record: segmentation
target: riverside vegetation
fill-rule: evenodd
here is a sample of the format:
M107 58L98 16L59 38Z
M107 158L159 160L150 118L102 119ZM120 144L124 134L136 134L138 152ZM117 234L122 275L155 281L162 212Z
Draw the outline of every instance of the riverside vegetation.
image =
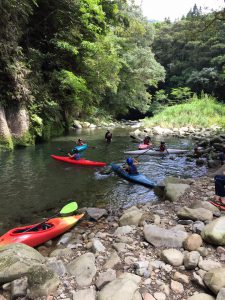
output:
M150 22L144 18L139 6L132 1L122 0L82 0L78 1L62 0L57 1L51 0L5 0L0 3L1 12L0 25L0 43L5 46L0 48L0 149L12 149L16 146L26 146L63 133L69 129L74 119L80 119L97 124L103 119L109 116L116 118L123 117L128 113L153 115L159 111L161 107L185 102L196 93L199 97L202 93L213 94L222 104L225 90L224 77L224 52L225 46L224 27L225 13L223 9L206 13L196 5L180 20L172 22L168 19L163 22Z

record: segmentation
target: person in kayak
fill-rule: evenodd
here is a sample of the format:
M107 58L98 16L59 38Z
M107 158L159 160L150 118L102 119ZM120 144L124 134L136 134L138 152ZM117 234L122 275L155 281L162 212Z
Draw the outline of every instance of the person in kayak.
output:
M111 143L112 139L112 134L108 129L107 132L105 134L105 139L107 143Z
M79 160L81 158L78 150L76 149L68 153L68 155L69 157L74 159L75 160Z
M151 141L151 138L148 136L146 136L143 141L144 144L146 145L150 145Z
M77 146L82 146L84 144L82 138L81 140L80 137L76 143Z
M130 157L128 157L126 161L126 164L124 168L123 168L128 174L133 175L138 174L138 173L137 169L138 161Z
M223 172L223 175L217 175L214 177L215 187L215 201L222 203L220 204L224 206L225 206L225 172Z

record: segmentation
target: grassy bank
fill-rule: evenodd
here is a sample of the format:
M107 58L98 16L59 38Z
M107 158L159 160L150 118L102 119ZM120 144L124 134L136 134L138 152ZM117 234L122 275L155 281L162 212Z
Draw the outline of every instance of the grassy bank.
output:
M207 128L213 125L217 125L221 126L225 128L225 105L218 102L212 97L208 96L204 96L204 98L199 99L195 97L188 102L183 104L175 105L170 107L166 107L165 109L151 118L145 118L144 122L146 127L159 126L166 128L179 128L184 126L203 127Z

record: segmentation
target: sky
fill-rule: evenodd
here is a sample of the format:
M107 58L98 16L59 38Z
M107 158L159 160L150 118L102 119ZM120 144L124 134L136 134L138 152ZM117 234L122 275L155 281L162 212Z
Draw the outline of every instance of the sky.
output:
M186 15L191 8L193 8L194 4L197 4L198 7L202 6L202 9L206 7L210 9L212 9L217 10L217 9L225 6L225 4L224 0L135 0L138 4L142 3L142 9L145 16L149 19L151 19L161 21L168 17L169 17L172 22L176 19L180 18L184 15Z

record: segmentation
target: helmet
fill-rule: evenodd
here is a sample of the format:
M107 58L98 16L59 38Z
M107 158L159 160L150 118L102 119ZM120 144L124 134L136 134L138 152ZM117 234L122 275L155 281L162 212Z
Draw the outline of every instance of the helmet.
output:
M126 161L129 166L131 166L133 163L133 159L130 157L128 157Z
M83 140L79 138L78 141L82 141Z

